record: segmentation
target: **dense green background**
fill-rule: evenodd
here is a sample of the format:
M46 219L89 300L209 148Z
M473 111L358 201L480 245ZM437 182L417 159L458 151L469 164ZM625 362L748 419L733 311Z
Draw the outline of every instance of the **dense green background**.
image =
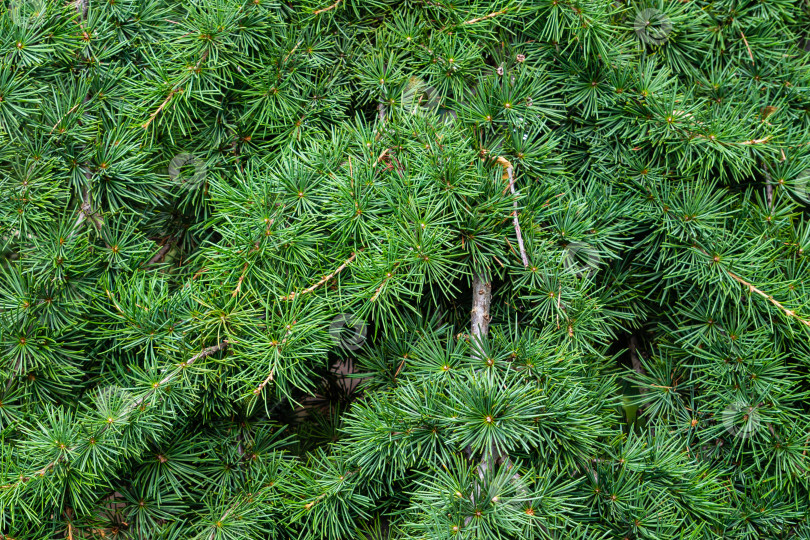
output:
M299 539L400 538L709 539L810 538L810 346L810 138L806 0L577 1L307 0L78 1L6 0L0 19L0 356L0 538ZM491 329L479 339L469 328L473 277L492 284ZM517 208L528 264L524 266L512 215Z

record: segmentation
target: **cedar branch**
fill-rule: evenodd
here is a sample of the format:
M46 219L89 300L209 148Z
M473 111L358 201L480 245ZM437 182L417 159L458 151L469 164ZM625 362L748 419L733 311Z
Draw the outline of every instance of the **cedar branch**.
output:
M230 343L226 339L219 343L219 344L206 348L181 364L181 368L187 367L199 360L212 355L228 347ZM63 455L41 468L34 472L32 476L27 476L21 475L17 482L0 486L0 489L8 489L27 482L34 476L44 476L47 472L65 459ZM176 370L165 377L142 397L134 402L130 408L130 412L135 410L160 386L170 381L178 371ZM112 424L106 423L100 431L101 434Z

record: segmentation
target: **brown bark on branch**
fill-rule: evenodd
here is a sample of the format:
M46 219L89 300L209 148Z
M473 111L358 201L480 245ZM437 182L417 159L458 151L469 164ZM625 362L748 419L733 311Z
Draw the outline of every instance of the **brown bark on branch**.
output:
M152 122L157 116L165 107L176 93L181 92L183 88L176 88L171 90L161 105L151 114L149 118L142 126L143 129L147 129Z
M640 360L639 355L637 348L637 339L635 335L631 335L629 342L629 351L631 360L632 368L635 372L641 375L645 375L646 373Z
M181 363L178 369L184 369L192 365L197 361L205 358L227 348L230 344L226 339L218 344L208 347L193 356L188 360ZM137 400L130 408L131 412L135 410L139 407L161 386L171 381L179 370L175 370L167 375L143 396Z
M753 64L754 58L749 44L743 32L741 30L740 32L741 36L744 43L747 49L748 53L749 56Z
M169 237L160 248L156 254L146 262L144 266L150 266L157 263L161 262L166 255L176 243L176 239L173 237Z
M151 114L149 118L142 126L143 129L147 129L152 122L168 104L172 97L178 93L182 93L185 88L177 86L171 90L165 99L158 108ZM196 72L208 56L209 52L205 50L192 71L192 72Z
M472 356L478 358L478 345L483 338L487 335L491 318L490 314L491 298L491 280L481 272L476 272L473 278L472 289L473 296L472 300L471 323L471 334L473 351Z
M274 374L275 368L273 368L265 379L259 385L253 392L255 395L259 395L268 383L274 380Z

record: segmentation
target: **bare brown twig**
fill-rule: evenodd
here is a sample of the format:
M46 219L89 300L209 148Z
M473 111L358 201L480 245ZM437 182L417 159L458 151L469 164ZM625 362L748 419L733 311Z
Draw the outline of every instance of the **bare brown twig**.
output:
M752 145L761 144L765 143L769 141L771 137L770 135L767 136L761 139L754 139L745 141L738 143L741 145Z
M173 371L164 377L160 382L156 384L143 396L134 402L129 410L134 410L141 406L159 387L171 381L179 370L184 369L192 365L197 361L212 355L226 348L230 345L230 341L224 340L218 344L208 347L190 358L189 360L183 362L178 366L178 370Z
M151 114L149 118L142 126L142 128L147 129L152 122L167 105L173 96L184 91L184 87L174 87L169 93L161 105ZM209 54L208 50L205 50L192 71L196 72L198 70Z
M270 382L274 380L274 376L275 368L272 368L269 374L264 380L253 392L255 395L259 395L266 385Z
M282 64L286 62L293 53L295 52L302 42L302 41L299 40L296 44L284 58L282 61Z
M242 284L245 278L249 263L245 262L242 272L238 280L237 285L235 289L232 293L232 297L236 297L239 293L241 289Z
M77 103L63 115L61 116L57 122L51 129L49 133L49 134L53 132L62 120L78 108L82 103Z
M387 281L392 278L396 269L399 265L399 263L396 263L391 271L387 272L382 282L377 288L374 294L370 299L371 302L375 302L380 296Z

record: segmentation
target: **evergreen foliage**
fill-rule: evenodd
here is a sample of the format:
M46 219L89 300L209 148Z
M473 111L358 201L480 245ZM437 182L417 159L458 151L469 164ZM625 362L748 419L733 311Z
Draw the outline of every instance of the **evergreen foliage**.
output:
M802 0L210 0L3 0L0 32L0 538L219 539L761 539L810 539L810 58L805 50L810 7Z

